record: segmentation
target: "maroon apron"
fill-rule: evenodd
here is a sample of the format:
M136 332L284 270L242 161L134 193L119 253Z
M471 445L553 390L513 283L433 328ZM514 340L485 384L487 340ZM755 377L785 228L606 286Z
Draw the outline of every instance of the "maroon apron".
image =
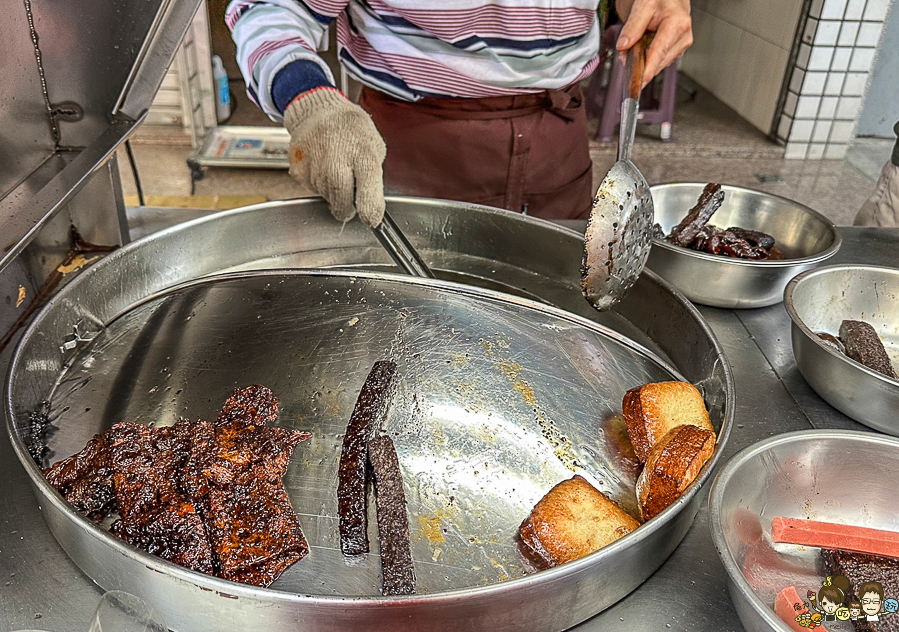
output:
M388 194L421 196L483 204L552 219L584 219L589 213L593 196L592 175L585 110L580 88L575 85L565 89L510 97L425 99L415 102L402 101L368 88L363 88L359 103L372 117L387 146L387 156L384 166L385 188Z

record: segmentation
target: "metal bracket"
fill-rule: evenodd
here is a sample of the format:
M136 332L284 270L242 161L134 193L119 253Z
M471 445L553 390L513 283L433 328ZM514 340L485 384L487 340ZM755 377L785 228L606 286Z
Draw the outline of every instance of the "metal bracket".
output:
M94 341L99 332L89 332L82 334L79 330L79 322L73 326L73 333L66 336L63 343L59 348L61 353L65 354L67 352Z
M191 184L191 189L190 194L194 196L196 183L197 182L204 179L205 175L205 171L199 161L192 157L186 160L187 165L190 170Z

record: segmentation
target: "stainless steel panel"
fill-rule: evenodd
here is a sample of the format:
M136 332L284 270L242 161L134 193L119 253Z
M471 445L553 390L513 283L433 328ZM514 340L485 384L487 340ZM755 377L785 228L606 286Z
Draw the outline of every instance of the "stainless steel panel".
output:
M50 129L49 118L45 104L25 9L23 3L12 3L5 7L3 19L0 23L0 85L2 91L0 98L0 192L0 201L54 152L55 144ZM0 241L7 242L11 237L0 230Z
M899 367L899 269L858 265L824 266L800 275L791 281L785 290L785 307L792 320L791 332L793 352L799 370L811 386L823 399L848 416L879 431L899 436L899 381L872 370L825 345L815 333L822 332L838 335L842 320L863 320L871 324L881 339L894 367Z
M775 614L773 608L775 595L792 584L802 596L805 590L820 587L824 573L818 548L771 543L771 522L773 517L805 518L895 531L899 529L899 516L889 500L899 481L899 440L869 433L831 430L810 430L781 435L746 448L724 466L712 487L709 508L713 540L728 575L729 590L743 625L751 632L789 632L789 628Z
M108 126L124 88L133 90L126 113L133 120L141 116L149 106L177 47L196 9L199 0L176 2L169 0L154 0L147 2L133 2L129 0L88 0L73 7L69 2L54 0L37 0L33 5L50 100L54 104L73 101L84 111L84 117L77 121L60 121L60 144L70 147L84 147L90 145Z
M833 256L841 246L841 240L832 222L815 211L796 202L767 193L724 184L725 198L723 204L709 223L724 228L734 226L762 231L772 235L787 258L779 261L766 260L760 261L744 260L694 251L654 239L647 266L673 284L695 303L730 308L753 308L776 304L782 300L784 287L793 276ZM667 234L694 206L705 185L701 183L677 183L652 186L656 220Z
M112 112L116 116L122 115L135 119L142 116L151 103L161 84L165 68L170 65L177 48L184 38L194 16L201 5L200 0L165 0L160 5L160 10L150 29L150 33L145 43L145 47L138 56L131 70L128 80L118 98Z
M117 156L113 154L101 167L94 171L82 190L67 204L65 212L70 218L72 226L76 228L83 239L92 244L113 246L128 244L131 240L126 215Z
M387 265L386 255L366 228L357 222L342 229L329 218L325 204L318 200L270 205L224 213L167 231L122 250L83 274L76 286L60 295L49 311L56 315L46 337L30 339L41 360L27 363L34 386L17 390L13 409L22 412L49 392L36 384L51 382L62 368L57 340L65 337L79 320L83 330L97 329L107 319L150 294L178 282L231 267L259 268L274 265ZM366 614L386 627L410 621L421 628L488 624L499 629L519 629L526 618L530 629L559 629L580 620L626 594L668 556L686 532L698 507L701 482L662 519L641 529L645 544L622 547L614 571L594 575L589 559L529 578L474 590L475 598L466 591L392 602L390 608L377 607ZM578 235L533 219L468 205L416 200L390 200L392 214L432 267L454 268L473 281L517 289L597 314L580 297L578 269L582 242ZM272 601L270 594L204 578L212 592L198 587L194 575L149 558L136 559L131 549L93 532L103 545L84 549L84 533L70 527L79 520L53 493L47 495L43 513L57 538L81 566L92 569L101 585L135 590L155 602L165 596L166 606L182 617L194 617L205 630L217 625L294 626L296 620L339 626L371 606L350 600L335 611L333 602L292 596ZM602 315L617 328L649 342L705 391L724 446L729 432L733 403L729 372L710 333L692 307L650 273L646 273L628 295L634 323L616 312ZM30 466L37 485L43 484L40 475ZM544 260L534 260L533 251L546 254ZM165 573L146 572L147 564ZM297 601L305 603L301 612L294 609ZM240 596L237 601L220 595Z
M0 234L10 236L13 240L0 255L0 271L20 253L70 200L89 182L94 171L108 160L129 130L133 129L137 124L130 124L123 126L111 126L89 147L80 152L34 194L29 186L27 191L17 192L0 202ZM95 207L95 213L116 213L116 206ZM97 220L99 225L105 220ZM114 181L109 180L110 187Z
M60 209L90 180L89 175L101 166L146 113L167 66L196 9L198 0L141 2L90 0L74 5L53 0L37 0L9 10L0 33L2 66L0 86L5 96L0 103L4 151L0 159L0 234L5 242L0 253L0 270L6 266ZM108 205L105 200L93 210L95 216L107 211L118 212L111 222L116 225L123 217L123 204ZM114 181L109 179L107 192L121 198ZM47 96L43 92L39 68L43 71ZM33 21L26 20L25 10L30 9ZM35 43L40 52L40 64L36 61Z

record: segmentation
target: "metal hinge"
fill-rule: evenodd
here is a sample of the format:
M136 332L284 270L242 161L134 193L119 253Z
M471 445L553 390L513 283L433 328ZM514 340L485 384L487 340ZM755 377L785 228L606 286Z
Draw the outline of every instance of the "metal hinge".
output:
M99 332L89 332L83 333L79 331L79 324L73 325L73 332L65 337L63 343L60 347L60 352L64 354L79 347L82 347L91 342L95 339Z

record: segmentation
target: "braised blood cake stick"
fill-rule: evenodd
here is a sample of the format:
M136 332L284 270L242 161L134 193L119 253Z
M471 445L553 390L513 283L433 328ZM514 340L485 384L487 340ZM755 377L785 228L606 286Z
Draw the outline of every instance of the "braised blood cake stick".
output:
M344 436L338 471L338 504L340 544L344 555L359 555L370 551L367 536L367 459L368 445L387 408L390 387L397 365L391 361L377 361L367 377L359 395Z
M414 569L411 554L410 534L402 476L393 442L388 436L383 435L371 440L368 455L373 470L377 509L377 516L382 576L382 589L384 595L403 595L414 594L415 588Z
M835 549L899 559L899 533L895 532L855 526L781 517L775 517L772 522L772 540L776 543L785 543L827 549Z
M693 239L707 223L722 204L724 199L724 193L720 184L708 183L704 189L697 203L677 226L676 225L666 239L670 242L683 247L687 247Z

